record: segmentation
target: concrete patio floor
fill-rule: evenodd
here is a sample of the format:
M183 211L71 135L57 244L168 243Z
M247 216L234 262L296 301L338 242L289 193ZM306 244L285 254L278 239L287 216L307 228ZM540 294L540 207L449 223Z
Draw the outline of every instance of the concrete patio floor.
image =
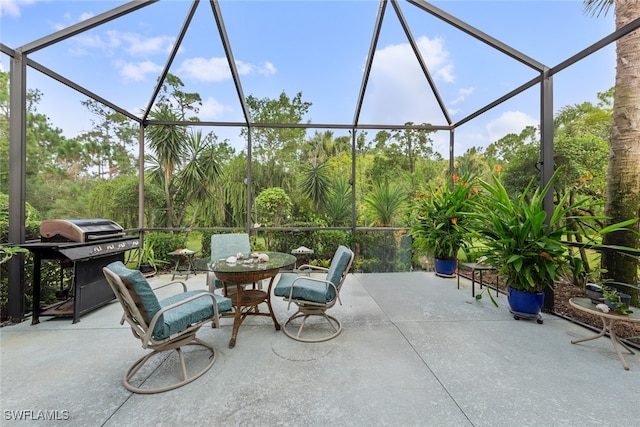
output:
M177 425L218 426L529 426L613 426L639 423L640 355L623 354L631 370L624 371L608 337L573 345L569 341L594 334L589 330L553 315L543 315L544 324L512 318L504 295L499 296L499 309L486 300L472 300L469 280L463 279L459 290L455 279L444 279L427 272L406 273L349 274L342 295L342 304L331 311L343 322L343 332L332 341L310 344L291 340L266 317L248 318L241 327L235 348L228 349L232 319L222 318L220 330L204 326L197 336L215 345L218 355L215 365L198 380L170 392L152 395L137 395L126 390L121 383L126 368L145 353L126 326L119 325L122 310L116 301L84 316L74 325L70 319L42 318L39 325L32 325L30 320L0 329L2 425L120 426ZM273 308L281 324L288 316L286 302L274 297ZM200 274L188 278L189 289L204 289L204 276ZM154 376L172 375L173 359L168 359ZM150 279L154 287L172 277L164 275ZM33 419L52 416L58 420Z

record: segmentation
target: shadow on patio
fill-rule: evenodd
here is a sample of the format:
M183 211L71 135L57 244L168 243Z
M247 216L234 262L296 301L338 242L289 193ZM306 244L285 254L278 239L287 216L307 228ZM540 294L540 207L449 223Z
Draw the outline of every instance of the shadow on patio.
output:
M544 325L511 317L505 296L498 297L500 308L471 297L470 282L462 278L460 290L455 279L443 279L426 272L405 273L349 274L342 295L343 304L331 310L343 323L343 332L334 340L312 344L300 343L275 330L269 318L248 318L241 327L235 348L228 349L232 319L223 317L221 330L203 327L197 336L215 345L219 356L211 370L192 383L172 391L154 395L135 395L123 388L122 377L128 366L144 352L127 327L118 325L122 311L117 301L82 317L76 325L69 319L44 319L33 327L30 320L1 329L2 418L5 426L18 417L58 416L59 421L47 421L46 425L82 426L159 425L321 425L520 426L633 425L640 381L640 356L624 354L631 371L624 371L608 338L572 345L570 340L594 333L556 316L544 315ZM274 297L272 304L281 324L288 315L286 302ZM187 281L190 289L205 288L205 275L198 274ZM151 279L153 287L171 279L166 275Z

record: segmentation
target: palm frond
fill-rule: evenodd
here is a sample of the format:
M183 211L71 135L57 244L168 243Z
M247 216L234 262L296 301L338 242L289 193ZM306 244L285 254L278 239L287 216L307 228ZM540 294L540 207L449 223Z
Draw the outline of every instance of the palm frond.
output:
M583 10L585 14L589 14L592 16L600 17L600 15L606 16L609 11L615 4L614 0L583 0Z

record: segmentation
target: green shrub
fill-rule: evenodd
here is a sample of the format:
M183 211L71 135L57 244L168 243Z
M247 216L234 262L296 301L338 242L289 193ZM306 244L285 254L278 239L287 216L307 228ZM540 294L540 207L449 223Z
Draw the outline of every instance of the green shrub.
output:
M289 253L290 251L299 247L304 246L315 250L315 246L317 246L316 237L316 232L312 231L301 230L299 231L287 231L265 232L261 232L262 236L268 234L270 247L263 250L265 250ZM314 227L319 224L308 222L296 222L288 225L295 227Z
M350 247L351 234L352 233L338 230L320 230L315 232L315 244L309 248L314 249L314 257L322 259L331 259L339 245Z
M186 235L183 233L159 232L150 232L145 234L144 239L144 244L152 246L156 260L164 264L169 265L175 261L168 254L178 249L181 249L185 247L186 239Z
M379 260L373 259L359 259L354 261L354 270L360 272L366 273L377 272L382 272L382 264Z

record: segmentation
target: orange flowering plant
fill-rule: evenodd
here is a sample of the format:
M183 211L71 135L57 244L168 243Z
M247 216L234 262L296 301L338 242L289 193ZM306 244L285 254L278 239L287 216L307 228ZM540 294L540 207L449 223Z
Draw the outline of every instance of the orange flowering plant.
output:
M424 192L417 193L413 201L411 233L416 256L427 254L437 259L452 260L457 259L459 250L467 247L469 233L465 225L466 221L464 213L469 207L478 190L477 186L473 185L471 177L466 176L462 178L454 174L449 181L439 180L438 184Z

